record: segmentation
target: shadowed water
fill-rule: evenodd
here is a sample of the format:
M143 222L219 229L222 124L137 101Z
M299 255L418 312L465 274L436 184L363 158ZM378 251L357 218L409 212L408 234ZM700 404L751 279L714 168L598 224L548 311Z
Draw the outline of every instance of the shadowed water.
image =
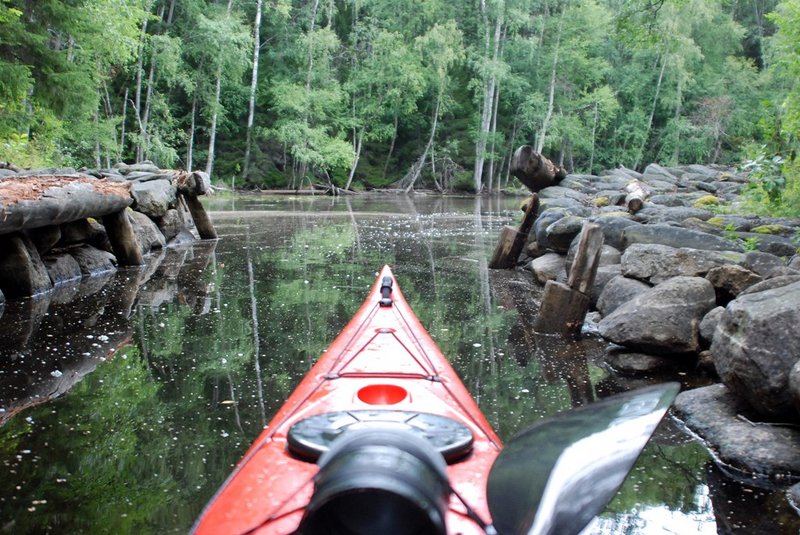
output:
M608 372L600 360L605 344L591 339L568 345L532 334L531 325L541 291L524 273L488 271L487 262L501 227L517 218L519 199L356 197L350 198L245 196L214 199L208 204L221 239L165 251L144 269L128 270L65 287L44 298L7 303L0 321L0 460L5 474L0 480L0 533L184 533L255 437L319 355L359 307L382 264L390 264L408 301L480 404L491 424L504 439L543 417L636 386L676 377L623 380ZM666 420L645 451L619 495L585 533L797 533L797 517L787 507L782 493L740 484L717 469L703 448Z

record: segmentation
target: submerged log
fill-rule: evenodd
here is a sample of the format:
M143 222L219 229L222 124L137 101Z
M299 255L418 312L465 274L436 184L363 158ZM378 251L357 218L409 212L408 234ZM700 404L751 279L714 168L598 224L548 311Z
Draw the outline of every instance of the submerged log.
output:
M77 174L66 176L45 175L16 177L0 181L0 234L64 223L90 217L99 217L119 211L130 205L133 201L130 195L130 185L126 182L122 182L99 179L91 176Z
M564 179L567 175L566 170L562 167L558 166L543 156L534 151L532 147L528 145L523 145L516 150L512 158L510 170L512 174L534 193L548 187L556 185Z
M525 212L522 221L517 229L510 226L505 226L502 230L492 257L488 267L492 269L507 269L513 267L522 251L537 215L539 204L538 196L534 194L529 200L525 208Z

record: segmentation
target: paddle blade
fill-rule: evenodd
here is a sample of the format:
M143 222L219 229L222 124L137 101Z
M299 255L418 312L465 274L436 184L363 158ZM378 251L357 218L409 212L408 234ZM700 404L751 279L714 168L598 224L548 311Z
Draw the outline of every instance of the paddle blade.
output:
M544 420L514 437L505 446L493 465L487 483L487 499L494 526L500 535L537 534L573 535L579 533L613 498L681 387L676 383L668 383L621 394Z

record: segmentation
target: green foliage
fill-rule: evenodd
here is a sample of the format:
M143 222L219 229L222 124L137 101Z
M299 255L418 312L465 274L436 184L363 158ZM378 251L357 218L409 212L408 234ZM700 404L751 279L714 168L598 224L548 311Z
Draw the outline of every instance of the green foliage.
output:
M776 209L782 202L783 193L786 187L786 180L783 174L783 169L785 162L784 158L779 155L767 156L766 151L766 146L762 146L754 158L744 163L741 168L744 171L748 172L748 181L747 194L755 203L763 204L770 208Z
M340 2L264 2L252 153L248 185L300 185L303 181L344 180L361 145L355 176L363 185L384 184L402 177L427 150L435 161L446 151L447 165L422 169L424 181L435 171L438 183L461 187L452 170L472 169L478 144L496 173L518 145L542 143L544 155L566 164L570 171L593 172L620 165L644 167L647 163L738 162L747 157L748 147L766 145L766 153L784 156L783 187L777 177L756 181L754 205L788 214L800 196L793 160L800 130L800 50L800 1L760 2L755 11L741 2L688 0L545 2L530 0L476 3L435 0ZM146 157L163 166L201 166L211 156L224 184L242 163L247 126L255 6L253 2L118 0L54 0L46 2L5 1L0 4L0 141L17 164L58 163L89 165ZM497 112L488 131L481 113L490 78L496 82ZM210 155L211 121L215 121L216 154ZM496 58L494 51L495 29L500 29Z

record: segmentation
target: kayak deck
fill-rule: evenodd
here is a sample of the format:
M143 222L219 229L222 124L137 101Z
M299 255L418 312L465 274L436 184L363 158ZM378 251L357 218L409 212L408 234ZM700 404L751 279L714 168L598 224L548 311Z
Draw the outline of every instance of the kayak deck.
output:
M315 429L320 422L334 422L338 425L360 425L371 418L388 418L435 430L444 417L469 430L471 437L456 439L448 461L447 476L454 493L450 496L446 519L447 533L482 533L480 526L471 518L461 499L484 521L490 521L486 501L486 480L490 469L502 446L472 397L406 302L389 267L384 267L364 304L305 377L254 443L217 494L207 506L194 528L194 533L291 533L296 530L314 490L314 477L318 470L317 464L303 459L307 441L313 451L318 438ZM330 434L330 429L324 429L319 435Z

